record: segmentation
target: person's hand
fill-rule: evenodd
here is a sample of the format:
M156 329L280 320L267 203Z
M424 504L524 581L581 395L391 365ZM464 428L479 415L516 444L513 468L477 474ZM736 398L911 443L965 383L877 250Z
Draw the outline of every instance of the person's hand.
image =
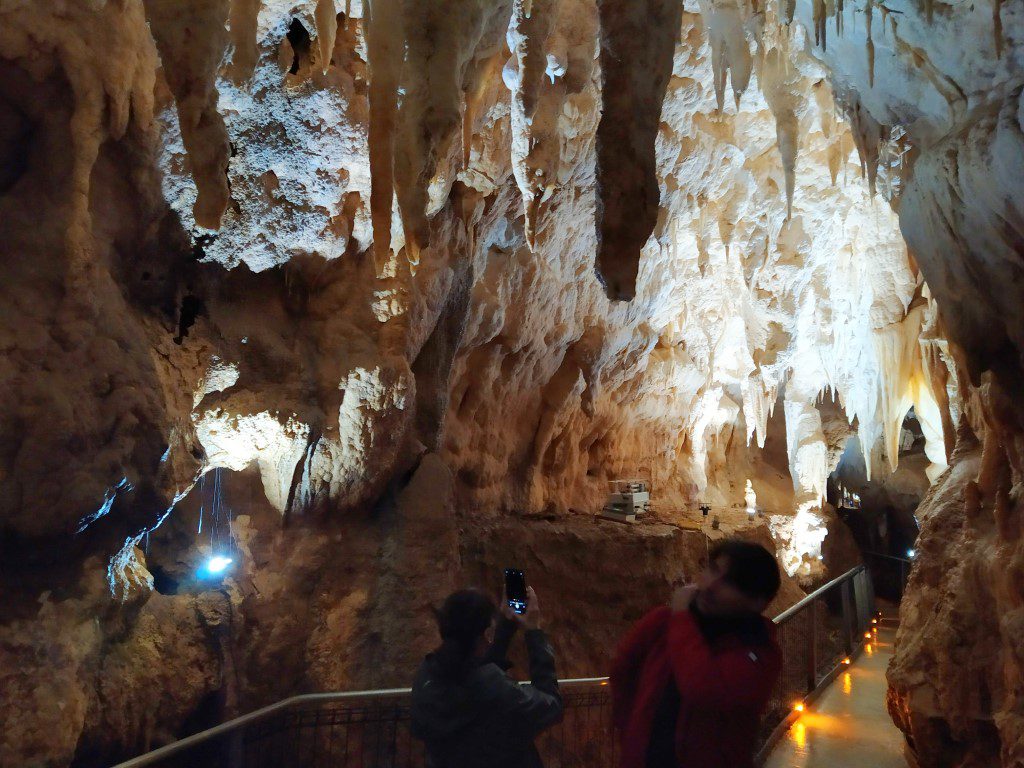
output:
M698 588L696 584L687 584L676 589L673 594L669 603L670 607L673 612L682 612L688 610L697 593Z
M503 618L517 623L521 623L521 616L513 610L509 603L506 590L503 587L501 606L500 611Z
M536 629L540 628L540 611L539 602L535 592L532 587L527 587L527 608L524 614L513 614L514 619L526 629Z

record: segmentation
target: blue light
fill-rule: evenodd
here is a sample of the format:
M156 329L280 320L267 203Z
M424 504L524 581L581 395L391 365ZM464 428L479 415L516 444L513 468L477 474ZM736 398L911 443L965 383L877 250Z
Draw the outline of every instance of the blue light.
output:
M215 555L210 557L206 563L197 570L200 577L208 577L221 575L233 562L233 558L220 555Z
M911 559L915 557L916 553L916 549L908 549L906 553L907 557Z

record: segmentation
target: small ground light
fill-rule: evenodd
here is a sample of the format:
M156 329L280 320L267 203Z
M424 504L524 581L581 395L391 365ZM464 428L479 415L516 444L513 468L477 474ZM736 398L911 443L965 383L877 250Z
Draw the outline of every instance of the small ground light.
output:
M916 555L916 550L914 549L908 549L906 552L907 557L911 559L913 559Z
M877 624L878 619L873 618L872 620L872 624Z
M870 639L872 638L871 632L865 632L864 635L865 638Z
M216 576L222 574L233 562L233 558L221 555L212 555L199 570L199 575L205 577Z
M799 712L803 712L805 708L803 702L799 702L794 705L794 711Z
M849 665L852 663L850 657L845 657L847 658L844 658L842 663L845 665Z

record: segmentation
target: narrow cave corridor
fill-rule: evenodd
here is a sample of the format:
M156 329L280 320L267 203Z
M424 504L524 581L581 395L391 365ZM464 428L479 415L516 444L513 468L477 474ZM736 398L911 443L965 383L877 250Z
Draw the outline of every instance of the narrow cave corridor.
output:
M795 739L796 709L842 699L845 668L871 669L871 707L922 768L1024 767L1024 134L1024 1L706 0L0 0L0 736L0 766L239 765L423 764L424 748L398 715L339 734L356 712L406 712L416 670L439 642L435 617L447 595L471 586L498 600L504 569L522 570L544 606L544 625L570 707L536 742L547 766L615 767L627 728L610 724L616 654L631 627L693 583L703 584L669 615L700 616L721 546L739 541L768 550L781 586L755 605L782 660L747 751ZM286 718L331 720L333 735L287 742ZM208 738L195 735L266 707L279 707ZM891 619L879 658L876 609ZM513 652L512 677L526 677L527 657Z

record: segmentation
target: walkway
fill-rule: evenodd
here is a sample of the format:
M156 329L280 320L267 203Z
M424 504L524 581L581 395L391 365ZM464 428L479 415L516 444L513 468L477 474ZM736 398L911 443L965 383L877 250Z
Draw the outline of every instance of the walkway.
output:
M800 717L782 738L765 763L765 768L842 768L846 766L861 768L908 768L903 753L904 736L892 723L885 706L886 687L885 670L892 655L895 625L883 619L877 642L871 644L849 669L841 674Z

